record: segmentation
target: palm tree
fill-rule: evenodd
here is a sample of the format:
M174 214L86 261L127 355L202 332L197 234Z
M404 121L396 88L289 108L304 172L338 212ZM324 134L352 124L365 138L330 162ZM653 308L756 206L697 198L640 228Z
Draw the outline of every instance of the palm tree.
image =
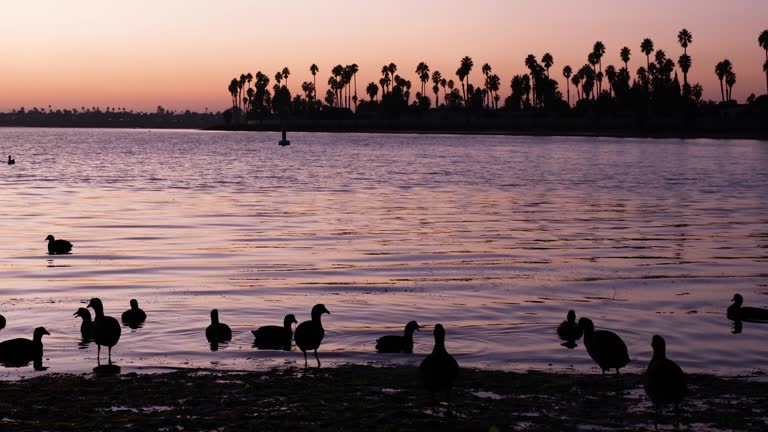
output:
M429 66L425 62L421 62L416 66L415 72L419 78L421 82L421 94L424 95L426 82L429 80Z
M547 73L547 77L549 77L550 76L549 71L550 67L554 64L553 56L549 53L545 53L542 58L542 63Z
M678 60L678 64L680 67L684 75L684 85L688 85L687 74L692 64L692 61L690 56L684 53L680 56Z
M761 32L758 38L759 46L765 50L766 59L766 63L765 63L763 68L766 75L766 82L767 94L768 92L768 68L765 67L768 65L768 29Z
M529 54L524 61L525 65L529 69L531 77L529 79L536 76L536 70L540 67L537 61L535 56L533 54ZM535 79L534 78L532 89L534 102L537 100L536 95Z
M313 63L310 67L310 71L313 76L313 84L314 86L313 90L315 98L316 99L317 98L316 94L317 90L316 81L316 75L319 71L319 69L317 65Z
M469 76L473 67L473 60L468 56L466 56L461 59L461 64L460 68L464 70L464 75L466 79L466 84L468 90L470 84L469 81ZM466 101L466 93L465 95L465 103ZM468 108L468 103L467 106Z
M569 78L571 77L572 73L572 68L568 65L566 65L563 69L563 76L565 77L567 86L567 96L569 107L570 105L570 83Z
M629 48L625 46L620 51L620 56L621 60L625 63L625 67L628 71L628 61L630 60L631 52L630 48Z
M378 95L379 87L374 82L370 82L366 87L366 91L369 96L371 101L375 100L377 93Z
M615 83L617 75L617 72L614 65L608 65L606 68L605 72L605 76L608 80L609 84L609 94L611 94L612 95L614 83Z
M437 70L435 70L432 74L431 79L433 83L433 90L435 93L435 108L439 108L439 87L443 79L441 73Z
M692 35L688 30L684 28L678 33L678 42L684 49L684 54L687 54L687 48L692 42Z
M395 72L397 71L397 67L395 63L390 63L387 67L389 73L393 78L394 81Z
M352 75L354 82L354 94L353 99L355 106L355 110L357 107L357 99L358 101L357 93L356 78L356 74L359 70L359 66L355 63L354 63L349 66L349 70L352 74Z
M646 69L650 69L650 55L654 50L654 46L653 41L649 38L645 38L642 42L640 48L641 46L641 52L642 52L646 55L647 59L647 65Z
M727 88L728 88L727 95L727 99L730 100L728 101L733 100L732 95L732 89L734 85L736 82L736 76L735 72L732 71L734 70L729 70L726 75L725 79Z
M447 92L446 88L448 83L445 77L440 80L440 85L443 89L444 95L444 104L448 103L447 102Z
M456 74L460 81L462 88L462 94L465 101L466 101L466 93L464 85L464 78L466 77L466 73L465 69L461 66L457 69Z
M290 74L290 69L289 71L288 67L284 67L282 71L282 75L285 80L285 87L288 88L288 78Z
M724 84L724 78L728 75L729 71L732 71L732 63L727 59L717 63L715 67L715 72L720 82L722 100L724 103L726 99L725 95Z

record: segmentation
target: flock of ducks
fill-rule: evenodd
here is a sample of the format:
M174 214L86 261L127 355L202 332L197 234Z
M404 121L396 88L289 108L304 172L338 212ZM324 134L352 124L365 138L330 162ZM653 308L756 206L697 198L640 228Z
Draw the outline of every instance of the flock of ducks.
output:
M565 347L574 348L581 337L587 352L603 373L615 369L617 376L630 361L627 346L616 333L606 330L596 330L593 322L584 316L577 321L575 311L571 310L556 330ZM252 331L255 348L290 351L292 342L304 353L305 369L308 365L307 352L314 351L318 369L322 365L317 353L325 334L321 317L331 312L322 304L316 304L311 311L311 319L298 324L294 331L291 326L298 323L294 314L286 314L282 326L264 326ZM680 403L687 390L687 376L677 364L666 356L666 343L663 337L655 334L652 339L653 356L646 370L646 393L657 409L657 416L664 405ZM98 298L91 298L86 308L80 308L72 315L82 319L80 330L82 339L95 342L97 346L97 372L116 372L120 369L111 362L111 350L120 340L121 327L117 319L105 315L102 301ZM445 345L445 328L437 323L434 327L434 349L420 364L419 368L425 387L433 394L443 391L450 402L450 393L459 371L459 364L447 351ZM42 337L50 334L44 327L34 329L32 340L20 338L0 342L0 363L12 366L20 366L33 362L37 365L41 362L43 350ZM386 335L377 339L376 350L380 353L413 353L413 333L423 328L415 321L410 321L405 326L403 335ZM727 317L734 321L768 322L768 309L743 306L743 296L735 294L727 311ZM211 322L204 332L212 350L218 350L218 344L232 340L231 327L219 321L219 310L213 309L210 313ZM134 329L141 327L148 315L139 307L137 300L130 299L130 308L121 315L122 323ZM71 253L72 245L69 241L55 239L53 235L47 235L48 251L51 255ZM108 349L108 364L101 366L100 353L102 345ZM6 326L6 319L0 314L0 331ZM88 309L94 312L93 319Z

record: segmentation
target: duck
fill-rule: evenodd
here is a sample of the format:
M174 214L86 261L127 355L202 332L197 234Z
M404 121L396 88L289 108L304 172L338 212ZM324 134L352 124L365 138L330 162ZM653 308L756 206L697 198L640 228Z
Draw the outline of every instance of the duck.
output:
M21 338L11 339L6 341L0 342L0 363L9 366L23 366L31 362L41 363L43 351L42 336L51 334L43 327L37 327L34 331L32 340Z
M727 308L727 318L736 321L768 321L768 309L752 307L742 307L744 299L740 294L734 294L732 301L734 303Z
M120 325L116 319L110 316L105 316L104 314L102 301L98 298L92 298L86 307L94 309L95 317L92 326L92 338L97 345L97 364L100 365L100 350L102 345L108 347L108 365L112 366L111 357L111 348L117 344L121 335L121 330Z
M450 401L450 393L459 371L459 366L456 360L447 351L445 347L445 328L440 324L436 324L434 328L434 334L435 344L432 352L420 363L419 368L425 387L430 393L445 392L448 400Z
M132 328L138 328L140 324L144 323L146 319L146 314L143 310L139 308L138 303L136 299L131 299L130 304L131 308L122 313L121 320L122 322Z
M87 341L92 340L92 331L93 323L91 315L87 308L78 308L78 309L73 315L73 316L82 318L80 329L81 336L82 340Z
M217 309L214 309L210 311L211 323L206 329L206 338L212 345L212 349L215 350L214 346L220 342L232 341L232 333L230 327L226 324L219 322L219 313Z
M55 239L53 235L48 235L45 240L48 241L48 252L50 255L59 254L69 254L72 248L72 244L66 240L59 240Z
M646 379L645 392L656 408L656 414L657 420L663 406L669 404L675 404L677 407L687 392L687 376L679 366L673 361L666 357L666 343L663 337L655 334L652 338L653 357L648 365L646 373Z
M311 311L311 320L303 322L296 327L294 337L296 344L303 353L305 358L305 370L307 367L307 351L314 350L318 369L321 365L317 351L324 337L324 329L321 320L321 314L331 314L323 304L316 304Z
M413 335L416 330L420 331L421 328L416 321L411 321L406 324L403 336L397 335L388 335L377 338L376 349L378 353L413 353Z
M4 316L2 315L0 315L0 330L4 329L6 326L6 320Z
M17 162L14 161L16 160L12 158L10 154L8 157L8 165L13 165Z
M583 330L584 344L590 356L602 370L603 374L610 369L616 369L617 376L620 372L619 369L627 365L630 361L626 345L620 337L611 331L603 330L595 330L593 322L587 318L580 318L577 325Z
M291 347L291 343L293 335L292 324L297 323L296 317L292 314L287 314L284 318L283 326L279 326L273 325L260 327L252 332L254 336L254 346L259 349L270 349L290 351Z
M560 339L566 341L563 345L569 348L573 348L576 346L575 341L581 338L583 334L583 330L579 326L576 321L576 315L574 310L569 310L567 314L567 319L560 324L557 330L557 333Z

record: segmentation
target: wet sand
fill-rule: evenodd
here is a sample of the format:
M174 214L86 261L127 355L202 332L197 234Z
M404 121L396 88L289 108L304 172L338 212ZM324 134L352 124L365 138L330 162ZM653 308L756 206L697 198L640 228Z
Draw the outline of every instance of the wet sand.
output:
M126 374L118 376L70 375L49 375L20 381L0 383L0 429L7 431L50 430L254 430L470 430L476 431L535 430L593 430L630 431L654 429L654 408L644 395L642 375L559 374L536 372L523 373L468 369L461 371L450 406L440 397L436 403L422 387L416 369L411 367L346 366L326 369L275 368L267 372L228 372L204 370L187 370L158 374ZM692 375L689 379L689 395L682 405L679 418L672 409L665 410L659 422L659 430L672 430L679 419L679 430L720 431L764 431L768 426L768 383L759 375L747 379Z

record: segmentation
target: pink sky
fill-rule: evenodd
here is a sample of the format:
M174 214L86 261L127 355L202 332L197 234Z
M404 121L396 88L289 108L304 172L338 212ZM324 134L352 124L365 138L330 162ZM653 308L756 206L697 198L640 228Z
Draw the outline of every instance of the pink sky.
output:
M40 0L33 3L17 2L2 5L0 95L0 109L43 107L119 106L137 110L152 110L159 104L171 109L222 110L229 105L227 86L231 77L260 70L271 77L285 66L290 68L289 88L296 94L302 81L310 81L309 64L316 63L320 68L318 79L319 94L324 94L330 69L337 64L359 64L358 93L362 99L366 83L379 80L381 65L395 61L400 75L418 85L414 69L421 60L457 81L454 73L462 56L472 56L475 66L469 80L479 84L482 64L488 62L502 79L503 96L507 96L512 75L526 72L523 61L529 52L540 58L547 51L554 56L553 76L562 80L561 69L566 63L577 69L584 64L594 42L601 39L608 49L602 65L621 64L617 53L625 45L632 49L631 73L646 62L638 47L644 37L649 37L674 60L683 52L675 37L683 26L693 33L693 43L688 50L694 62L688 80L703 84L706 98L719 99L719 84L713 72L715 63L727 57L734 63L737 80L733 95L742 102L750 93L766 93L765 76L762 71L765 54L756 43L759 33L768 28L768 0L649 0L633 3L611 0L564 2L559 0L391 1L381 2L337 0L285 0L281 2L234 0L215 2L207 0L133 0L129 2L78 0Z

